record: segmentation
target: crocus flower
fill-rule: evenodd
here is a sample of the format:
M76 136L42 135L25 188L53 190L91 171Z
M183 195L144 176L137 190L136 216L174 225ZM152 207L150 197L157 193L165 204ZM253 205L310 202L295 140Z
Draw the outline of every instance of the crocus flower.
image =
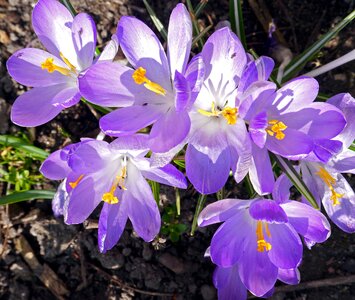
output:
M321 160L326 162L329 158L328 153L338 150L342 146L340 142L330 140L342 131L346 123L344 116L340 110L331 104L325 103L313 102L318 93L318 82L312 78L302 77L298 77L283 86L272 94L260 95L250 106L245 118L249 123L249 130L250 136L253 142L252 149L252 162L249 173L251 181L258 194L266 194L271 192L274 182L274 178L268 151L295 161L306 157L312 152Z
M181 188L186 188L186 181L183 175L173 165L168 165L162 168L151 168L149 160L144 157L149 150L146 135L137 135L117 139L109 144L103 141L91 140L85 140L68 148L53 153L41 166L41 172L48 178L57 180L66 178L66 189L69 194L63 207L65 223L70 224L77 224L83 222L103 200L104 204L100 216L98 237L100 250L104 252L110 249L116 244L122 233L128 218L132 223L134 230L146 241L151 241L159 231L161 222L158 208L150 187L146 180L148 179Z
M203 70L202 60L198 56L187 66L191 48L192 36L192 28L190 16L183 4L178 4L170 16L168 32L168 43L167 57L159 40L150 28L138 19L131 17L122 17L119 22L117 30L118 39L123 52L133 68L127 67L117 63L105 63L93 66L80 80L80 90L88 100L99 105L117 107L128 106L116 110L101 118L100 127L107 135L116 136L130 135L149 125L153 124L149 137L150 148L155 152L165 152L181 143L186 137L190 129L190 119L188 113L197 94Z
M190 114L192 122L191 130L188 137L188 146L186 152L186 170L189 180L200 193L207 194L216 192L223 187L232 168L236 182L240 182L248 172L251 156L251 143L240 109L243 102L248 100L260 89L251 83L259 80L256 63L247 68L247 56L241 43L237 37L229 28L225 27L213 33L209 38L203 48L201 55L205 65L205 75L203 84ZM269 76L270 67L266 64L265 78ZM266 86L274 85L267 82ZM264 65L261 61L260 65Z
M322 203L328 215L335 224L341 229L346 232L351 233L355 232L355 193L347 181L341 173L350 173L355 174L355 153L348 148L355 139L355 99L349 94L338 94L327 101L342 110L347 120L347 124L343 131L334 139L342 143L343 147L341 151L333 155L327 164L315 160L313 156L308 157L300 162L300 168L302 177L317 201L319 206Z
M225 199L208 205L201 213L198 220L199 226L205 226L220 222L224 222L218 229L212 238L210 250L210 255L213 262L221 268L230 268L238 264L238 271L242 284L256 296L262 296L269 292L273 287L282 270L296 270L301 261L302 255L302 245L299 234L314 242L324 242L330 234L330 227L328 221L320 212L305 204L296 201L286 200L282 197L283 191L275 191L273 196L277 201L259 198L251 200Z

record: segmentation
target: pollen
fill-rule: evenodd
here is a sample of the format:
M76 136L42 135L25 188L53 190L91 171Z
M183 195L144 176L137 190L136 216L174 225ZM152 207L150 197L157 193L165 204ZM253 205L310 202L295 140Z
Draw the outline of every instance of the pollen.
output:
M268 227L268 224L261 221L257 221L256 235L257 239L257 251L260 252L270 251L272 249L272 245L268 242L266 242L264 234L264 231L268 237L269 238L271 238L271 234ZM264 230L263 229L263 224L264 226Z
M54 61L54 58L52 57L47 58L42 64L41 62L41 68L48 71L50 73L52 73L56 71L62 74L63 75L68 76L72 73L76 74L76 70L75 66L70 63L68 59L64 57L62 53L60 53L60 56L63 61L68 67L69 68L66 68L56 65Z
M332 202L333 206L339 205L340 203L340 201L339 200L344 197L344 194L340 194L335 191L335 187L334 187L336 183L336 179L331 176L324 167L320 167L320 170L315 174L318 175L320 177L330 190L331 191L331 195L330 199L333 203Z
M208 111L200 109L197 111L201 114L205 116L212 117L217 117L221 115L224 117L229 125L233 125L236 124L237 120L237 118L238 108L232 108L228 106L223 109L224 110L219 110L215 108L215 103L213 102L212 101L211 110L212 111Z
M146 69L142 68L144 67L138 67L140 68L136 69L132 75L132 77L135 83L139 85L144 84L145 88L157 94L165 96L166 94L166 92L164 88L158 84L149 80L146 76Z
M279 140L283 140L285 138L285 134L286 133L282 132L288 128L283 122L276 120L270 120L268 123L269 125L266 130L267 133L271 136L275 136L275 138Z
M103 194L102 199L105 202L109 204L117 204L119 201L117 197L114 194L117 188L124 190L127 190L125 186L124 185L124 180L126 179L127 175L127 171L126 167L127 166L123 167L121 171L121 175L117 176L116 177L110 189L110 191Z
M73 182L69 182L70 187L73 189L77 187L77 186L84 176L85 175L80 175L77 180Z

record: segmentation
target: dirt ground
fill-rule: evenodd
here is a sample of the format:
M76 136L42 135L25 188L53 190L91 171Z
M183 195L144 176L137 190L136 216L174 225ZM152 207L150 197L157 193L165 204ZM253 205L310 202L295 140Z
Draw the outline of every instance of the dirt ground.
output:
M4 207L0 207L1 229L2 258L0 262L0 299L50 299L56 294L58 298L67 299L198 299L211 300L217 297L212 282L213 265L203 255L216 228L199 229L192 238L188 233L190 228L198 195L191 188L181 192L182 209L178 222L186 225L188 229L175 244L162 234L151 244L143 243L128 226L116 247L105 255L98 253L96 228L98 212L94 213L89 221L82 225L68 226L60 219L53 218L49 201L37 201L12 205L7 212ZM284 290L281 286L272 298L279 300L355 299L355 235L345 234L333 226L333 234L326 243L313 247L312 251L305 249L301 272L302 280L301 289ZM265 3L291 51L296 55L300 53L342 18L354 9L354 0L328 0L310 1L288 0L265 0ZM10 107L16 97L27 89L11 79L5 69L6 60L13 52L24 47L41 47L31 27L31 11L35 0L0 0L0 134L13 134L25 130L10 123L8 118ZM87 106L81 103L66 110L48 124L40 126L31 132L36 145L49 151L53 151L69 143L78 141L80 137L95 137L98 132L98 121ZM97 22L100 48L104 45L115 31L120 15L135 15L154 28L141 0L83 1L74 0L73 5L79 11L89 12ZM330 95L347 91L355 95L355 64L351 63L318 77L322 92ZM305 66L308 70L332 60L354 49L355 25L350 25L328 44L312 64ZM244 1L243 8L248 46L256 50L259 55L269 54L267 36L248 3ZM199 20L200 26L215 25L220 21L228 19L228 0L216 1L210 0ZM156 1L150 0L161 21L166 25L171 11L178 1ZM162 186L161 193L162 208L172 207L175 200L175 193L173 189ZM231 181L227 183L226 192L231 197L247 198L243 188ZM41 188L54 188L56 183L46 182ZM5 188L0 182L0 194L5 193ZM349 177L350 182L355 186L355 180ZM33 251L35 259L29 254ZM214 196L207 200L212 202Z

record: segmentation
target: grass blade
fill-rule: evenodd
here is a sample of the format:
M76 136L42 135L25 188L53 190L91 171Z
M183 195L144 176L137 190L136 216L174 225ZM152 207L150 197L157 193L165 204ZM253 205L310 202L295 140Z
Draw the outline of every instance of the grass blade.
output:
M292 165L288 160L280 156L271 154L274 158L277 163L280 167L286 174L297 189L306 199L315 209L319 209L318 205L314 197L298 173Z
M181 210L181 199L180 192L178 188L175 188L176 205L177 215L178 216L180 216Z
M47 190L28 190L30 191L19 192L8 195L1 197L0 198L0 205L12 204L14 203L33 200L40 199L45 199L52 200L55 194L55 191Z
M246 38L243 19L242 8L241 0L230 0L229 3L229 10L231 25L233 32L235 32L241 41L245 49L246 49L247 45L246 42Z
M159 206L160 198L160 185L159 183L154 181L150 181L150 183L152 190L154 198L158 206Z
M165 41L167 40L167 32L163 25L156 15L154 11L147 1L148 0L143 0L143 2L151 19L155 26L158 31Z
M60 0L60 1L70 12L74 17L75 15L76 17L77 13L73 6L69 0Z
M49 154L45 151L28 143L28 142L20 138L8 135L0 135L0 145L8 146L25 151L26 152L31 155L34 159L43 160L47 158Z
M355 10L354 10L333 28L329 32L325 34L315 43L307 49L301 54L292 60L286 68L285 72L283 76L283 81L286 81L292 78L297 72L301 70L306 63L314 58L314 57L327 42L334 37L344 28L350 23L354 20L355 16Z
M190 13L193 26L193 28L195 39L200 35L200 32L195 13L194 9L190 0L186 0L187 7L189 12ZM199 50L202 50L204 43L203 37L199 38L198 42L197 42Z
M195 232L197 225L197 223L198 217L204 206L207 196L203 194L200 194L198 200L196 207L196 208L195 212L191 229L190 235L193 236Z
M204 9L208 2L208 0L200 0L199 4L195 7L194 12L195 10L195 17L198 18Z
M200 40L202 40L206 34L213 26L214 25L210 25L208 26L202 31L193 39L192 44L193 45L200 42Z

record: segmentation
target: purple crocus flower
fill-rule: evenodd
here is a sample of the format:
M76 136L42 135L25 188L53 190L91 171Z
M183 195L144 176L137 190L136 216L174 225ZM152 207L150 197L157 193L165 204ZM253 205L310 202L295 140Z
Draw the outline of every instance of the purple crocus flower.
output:
M210 204L201 212L198 222L199 226L205 226L220 222L224 222L218 229L212 238L210 250L210 255L213 262L221 268L230 268L238 264L238 271L242 284L256 296L263 296L271 290L279 277L280 270L295 270L301 262L302 254L302 245L299 234L311 241L322 242L330 236L330 226L327 220L320 212L305 204L296 201L286 200L282 189L274 189L274 195L275 201L261 198L250 200L226 199ZM243 228L237 232L236 228Z
M151 168L149 159L144 157L149 152L147 135L136 135L132 136L119 138L109 144L103 141L91 140L85 140L68 148L53 153L41 166L41 171L46 177L56 180L66 178L66 188L68 195L63 207L65 223L70 224L82 223L102 201L105 202L102 209L99 222L99 232L98 236L100 252L105 252L110 249L116 244L122 233L128 218L131 220L134 230L146 241L151 241L159 231L161 222L158 208L150 187L146 180L148 179L181 188L186 188L186 181L182 173L170 164L162 168Z
M130 135L149 125L153 124L149 137L150 148L155 152L165 152L181 143L186 137L190 129L190 119L188 113L199 89L200 79L203 74L203 63L198 55L187 65L188 59L190 54L192 38L192 28L190 15L183 4L178 4L170 16L168 32L168 44L167 57L159 40L150 28L138 19L131 17L122 17L119 22L117 30L118 39L123 52L133 68L127 67L117 63L105 63L93 66L80 80L80 90L88 100L99 105L116 107L129 106L116 110L101 118L100 127L107 135L116 136Z
M327 161L329 158L328 151L335 151L341 147L341 143L330 140L342 131L346 123L344 116L340 110L334 106L326 103L313 102L317 95L318 91L318 82L312 78L303 77L299 77L287 83L282 87L273 93L261 94L250 106L245 118L249 123L249 130L250 136L253 141L252 150L252 162L249 173L251 181L258 194L263 195L271 192L274 184L274 178L268 151L295 161L307 157L312 151L321 161ZM323 130L326 126L327 130Z
M351 233L355 232L355 193L347 181L341 173L350 173L355 174L355 152L348 149L355 139L355 99L349 94L338 94L327 101L342 110L347 120L347 125L339 135L335 137L336 141L343 144L343 150L333 154L330 160L325 164L314 159L314 154L300 162L300 168L302 177L317 201L319 206L321 202L331 220L341 229L346 232Z
M205 75L203 84L190 114L192 122L191 130L188 137L188 146L186 152L186 170L189 180L200 193L207 194L216 192L223 187L232 168L236 182L240 182L247 173L251 159L251 143L243 117L243 103L248 102L261 92L269 88L274 89L274 85L265 81L271 72L273 65L272 59L263 58L247 65L247 56L241 43L237 37L229 28L225 27L213 33L209 38L203 48L201 55L205 65ZM258 75L258 68L265 71L260 73L262 78Z
M64 109L78 103L81 97L78 87L77 80L78 76L93 63L96 44L96 29L93 19L87 14L81 13L74 17L62 4L54 0L39 0L33 9L32 20L32 25L39 39L49 52L40 49L30 48L25 48L14 53L7 62L7 68L11 76L20 83L34 88L19 96L13 105L11 113L12 122L18 125L31 127L43 124L51 120Z

